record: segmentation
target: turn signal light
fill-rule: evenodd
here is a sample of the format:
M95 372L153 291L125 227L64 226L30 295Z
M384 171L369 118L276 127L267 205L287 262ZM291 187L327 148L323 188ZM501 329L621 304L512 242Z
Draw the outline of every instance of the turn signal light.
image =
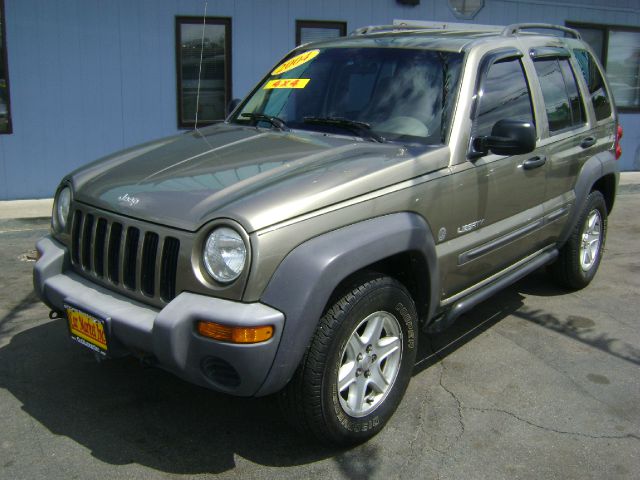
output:
M273 337L274 331L274 327L270 325L254 327L231 327L213 322L203 321L197 322L197 330L200 335L217 340L230 343L247 344L263 342L268 340Z

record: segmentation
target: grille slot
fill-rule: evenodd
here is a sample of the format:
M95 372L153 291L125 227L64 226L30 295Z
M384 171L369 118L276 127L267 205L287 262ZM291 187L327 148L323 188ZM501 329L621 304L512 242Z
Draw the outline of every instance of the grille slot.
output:
M93 227L94 219L93 215L89 214L85 218L82 233L82 243L81 241L82 249L81 255L82 263L82 267L90 271L91 265L91 245L93 237Z
M156 303L172 301L176 294L176 279L180 249L180 242L177 238L165 235L161 232L147 230L147 225L136 221L118 221L106 213L83 209L75 209L71 231L71 261L77 272L111 288L144 300L142 297L153 299Z
M97 276L102 278L104 275L104 253L107 231L107 222L105 218L100 218L97 223L95 236L94 257L94 270Z
M171 237L166 237L164 243L161 261L161 276L162 280L160 288L160 295L163 301L168 301L175 296L176 285L175 284L180 243L178 239Z
M122 224L115 222L111 225L111 229L109 237L108 258L108 275L110 280L115 284L119 283L120 250L122 233Z
M159 238L158 234L151 232L147 232L144 237L142 258L141 279L141 290L145 295L152 296L154 295L155 282L155 268Z
M136 287L136 265L138 245L140 231L134 227L129 227L127 230L127 234L125 246L123 272L123 282L126 287L134 291Z

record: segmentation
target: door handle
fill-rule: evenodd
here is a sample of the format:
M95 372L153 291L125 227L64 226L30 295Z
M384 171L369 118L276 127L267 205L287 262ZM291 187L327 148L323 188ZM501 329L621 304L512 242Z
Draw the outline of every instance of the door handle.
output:
M590 147L596 144L596 138L592 136L591 136L584 138L580 144L581 148L585 149Z
M525 170L529 170L537 168L545 164L546 162L546 157L544 156L536 156L524 161L522 165Z

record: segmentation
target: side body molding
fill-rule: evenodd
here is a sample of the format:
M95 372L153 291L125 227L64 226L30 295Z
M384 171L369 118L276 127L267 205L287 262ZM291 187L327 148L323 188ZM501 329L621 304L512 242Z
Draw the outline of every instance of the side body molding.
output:
M260 301L285 313L285 326L275 359L265 382L255 395L260 396L273 393L284 387L293 375L310 341L325 307L335 287L348 276L374 263L399 253L410 251L421 255L427 263L429 279L429 291L426 295L429 300L428 319L432 316L438 301L439 275L435 249L435 242L429 227L423 218L414 213L402 212L379 217L341 228L314 238L297 247L287 255L274 274Z
M615 183L616 189L619 181L619 169L618 164L611 152L606 151L598 154L588 159L582 167L578 175L574 190L576 199L567 223L560 237L560 245L564 244L571 234L578 220L580 213L583 209L593 185L600 179L608 175L614 175L616 179Z

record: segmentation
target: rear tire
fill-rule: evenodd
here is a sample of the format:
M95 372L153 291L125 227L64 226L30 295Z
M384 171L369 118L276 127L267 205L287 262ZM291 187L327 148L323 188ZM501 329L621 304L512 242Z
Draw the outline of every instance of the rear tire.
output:
M586 287L593 279L598 269L602 256L605 244L607 225L607 210L603 195L598 191L593 191L588 195L586 204L572 233L565 245L561 248L559 258L551 267L552 274L557 282L568 289L577 290Z
M361 283L334 303L320 321L309 348L289 385L280 394L280 403L285 417L289 418L298 430L312 434L323 442L348 445L364 442L379 432L394 413L404 394L414 366L417 347L417 316L413 300L405 288L392 278L381 276Z

